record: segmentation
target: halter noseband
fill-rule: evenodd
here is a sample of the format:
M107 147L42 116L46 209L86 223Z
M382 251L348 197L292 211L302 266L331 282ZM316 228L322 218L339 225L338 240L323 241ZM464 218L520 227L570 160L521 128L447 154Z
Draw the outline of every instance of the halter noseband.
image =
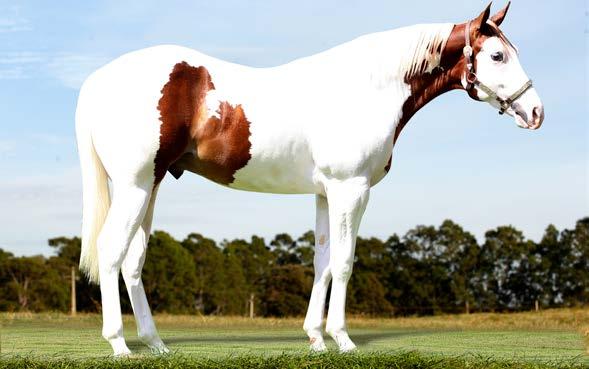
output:
M466 78L467 84L466 88L467 92L470 88L474 87L478 88L487 94L490 98L495 100L500 104L499 115L504 114L507 109L529 89L533 86L531 79L524 83L522 87L506 99L499 97L496 92L491 89L480 81L479 80L474 70L473 49L470 42L470 21L466 24L465 33L465 44L463 51L466 61ZM493 21L489 20L487 22L494 26ZM498 30L497 26L494 27Z

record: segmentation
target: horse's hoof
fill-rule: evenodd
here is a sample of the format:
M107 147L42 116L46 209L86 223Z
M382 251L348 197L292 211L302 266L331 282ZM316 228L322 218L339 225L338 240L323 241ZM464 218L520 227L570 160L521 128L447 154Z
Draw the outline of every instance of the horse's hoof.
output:
M125 341L123 337L118 337L116 338L110 339L108 340L113 350L113 357L119 358L123 358L131 356L131 352L127 346Z
M349 337L347 333L343 332L333 336L333 337L336 342L338 346L340 354L341 353L347 353L355 351L357 347Z
M324 341L322 337L312 337L314 338L310 338L310 351L316 353L326 352L327 348Z
M160 342L156 342L149 344L148 345L148 346L152 354L157 355L165 355L170 353L170 351L160 338L157 340Z
M349 353L353 352L357 350L357 347L350 339L349 343L342 345L338 346L340 347L340 353Z
M166 355L170 353L171 352L163 343L162 345L155 347L150 347L151 352L156 355Z
M113 353L113 357L118 358L127 358L131 357L132 353L127 347L126 350L123 350L116 352Z

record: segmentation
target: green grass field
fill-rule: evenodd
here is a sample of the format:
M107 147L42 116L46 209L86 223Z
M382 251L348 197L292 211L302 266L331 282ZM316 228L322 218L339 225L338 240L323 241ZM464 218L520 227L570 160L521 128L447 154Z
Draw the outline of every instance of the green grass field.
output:
M136 355L132 360L105 360L110 353L110 346L100 337L101 319L99 315L80 315L74 318L59 314L2 314L0 367L15 365L33 367L95 367L99 363L108 367L119 367L145 365L165 367L207 366L212 367L370 367L460 368L493 367L589 367L589 362L582 333L589 325L589 312L582 310L551 310L538 313L498 314L483 314L393 319L375 319L353 318L349 320L350 335L360 349L354 355L308 355L306 337L302 329L302 319L248 319L244 318L175 316L161 315L156 317L160 334L174 354L163 358L153 358L143 345L137 341L133 317L125 316L125 332L129 346ZM327 340L330 349L335 352L335 346L331 340Z

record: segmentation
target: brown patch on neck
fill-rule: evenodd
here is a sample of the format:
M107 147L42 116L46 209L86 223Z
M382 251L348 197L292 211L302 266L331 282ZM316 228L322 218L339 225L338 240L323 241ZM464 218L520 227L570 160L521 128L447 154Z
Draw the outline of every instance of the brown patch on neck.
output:
M466 68L466 62L462 52L465 45L465 32L466 24L459 24L454 26L443 50L439 66L434 69L431 73L422 73L409 77L405 76L405 83L409 85L411 90L411 94L404 103L402 107L402 115L396 129L394 136L394 142L395 144L403 128L414 114L433 99L442 94L451 90L458 89L464 89L461 83L461 78ZM482 41L471 35L472 45L476 55L480 49Z
M163 88L158 107L161 115L160 138L160 146L155 158L155 184L160 183L168 169L178 179L185 170L192 171L218 183L226 185L234 181L234 173L246 165L250 158L249 123L241 105L233 106L227 102L221 102L217 112L219 116L209 116L205 100L207 93L215 87L207 70L204 66L194 67L183 61L175 65L169 80Z

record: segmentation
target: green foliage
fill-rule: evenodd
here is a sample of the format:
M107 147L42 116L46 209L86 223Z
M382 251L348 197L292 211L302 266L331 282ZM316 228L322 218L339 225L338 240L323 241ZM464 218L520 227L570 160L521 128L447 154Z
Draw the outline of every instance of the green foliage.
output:
M511 226L501 226L486 232L484 242L480 246L474 236L452 221L446 220L439 226L417 226L402 237L393 235L384 242L376 238L358 238L353 272L348 289L347 307L349 312L377 316L450 313L469 311L512 311L532 309L537 301L541 307L577 306L589 304L589 218L579 219L574 228L561 231L549 224L541 241L537 243L526 239L522 232ZM313 281L314 232L309 231L296 239L285 233L278 234L267 245L263 238L254 236L249 240L225 240L221 244L194 232L180 242L164 232L157 231L150 238L142 280L154 312L229 315L247 315L250 296L254 296L255 316L304 316ZM0 249L0 310L56 310L67 311L69 307L70 268L78 264L80 249L80 238L57 237L49 240L49 244L55 251L55 256L17 257ZM100 289L82 277L76 280L78 311L96 311L100 309ZM120 293L124 311L130 311L127 293Z
M41 256L25 257L7 257L5 253L2 261L0 261L3 278L3 282L0 305L3 309L8 310L41 311L53 309L58 310L63 310L67 307L69 293L67 284L63 283L63 279L56 269L50 267L47 259Z
M295 264L287 264L285 265L276 265L271 268L270 276L268 279L262 300L265 307L265 315L281 317L288 316L300 316L305 314L307 308L308 298L310 295L313 282L313 271L311 268Z
M569 369L586 368L582 362L562 362L546 363L499 359L481 356L469 357L446 357L420 354L415 352L385 353L375 353L342 355L337 353L317 354L283 354L275 356L252 355L242 356L232 356L214 359L203 357L177 354L160 357L145 357L133 359L115 359L111 358L74 360L76 359L13 357L0 361L0 369L17 367L30 368L70 369L83 368L110 368L115 369L134 368L164 368L168 369L183 368L209 368L213 369L236 368L277 368L288 369L311 368L331 369L362 368L381 369L396 368L400 369L409 368L421 369L438 368L467 369L549 369L556 368Z
M152 307L156 310L162 312L186 313L194 311L196 307L197 279L195 264L189 252L177 241L168 234L161 231L157 231L150 237L148 246L149 252L146 259L143 271L143 280L146 293Z

